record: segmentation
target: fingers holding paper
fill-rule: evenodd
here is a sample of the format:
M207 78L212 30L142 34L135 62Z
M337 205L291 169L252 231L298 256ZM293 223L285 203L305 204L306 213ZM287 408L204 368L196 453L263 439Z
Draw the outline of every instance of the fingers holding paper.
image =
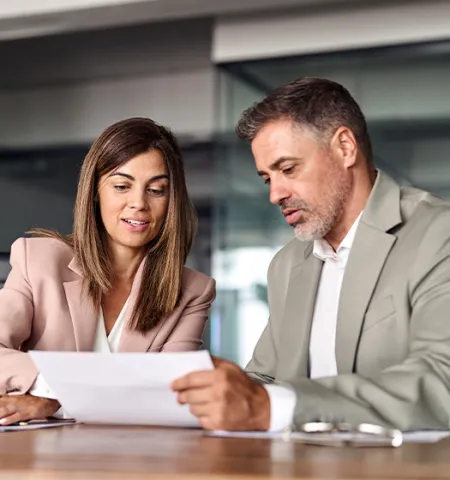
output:
M54 414L60 407L60 403L56 400L34 396L26 394L24 395L4 396L0 397L0 425L3 426L10 425L17 422L33 419L39 419L48 417Z
M202 427L208 430L268 430L270 423L270 402L269 397L264 387L255 382L242 370L234 363L214 357L215 370L193 372L173 382L172 389L178 393L178 400L180 404L188 404L192 413L197 416Z

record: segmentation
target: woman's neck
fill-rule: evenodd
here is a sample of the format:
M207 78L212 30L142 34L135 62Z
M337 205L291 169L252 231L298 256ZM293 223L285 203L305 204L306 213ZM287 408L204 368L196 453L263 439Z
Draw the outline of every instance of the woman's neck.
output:
M143 251L121 248L110 251L110 256L114 273L114 282L121 284L131 284L138 269L144 257L144 253Z

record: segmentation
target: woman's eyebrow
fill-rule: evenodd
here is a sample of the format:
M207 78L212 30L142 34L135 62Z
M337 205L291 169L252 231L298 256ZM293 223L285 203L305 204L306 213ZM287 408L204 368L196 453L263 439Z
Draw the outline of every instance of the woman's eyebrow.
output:
M110 177L117 176L121 176L126 178L132 181L136 180L135 179L133 176L125 173L120 172L116 172L112 174L111 173ZM166 174L161 174L152 177L147 181L149 182L153 182L157 180L164 179L168 179L168 175Z

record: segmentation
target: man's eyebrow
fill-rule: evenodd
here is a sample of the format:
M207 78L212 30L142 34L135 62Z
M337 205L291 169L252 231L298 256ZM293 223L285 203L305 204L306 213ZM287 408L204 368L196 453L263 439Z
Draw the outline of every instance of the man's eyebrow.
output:
M286 161L299 160L298 157L297 157L284 156L279 158L275 161L269 166L269 170L278 170L281 165ZM257 173L260 176L268 175L266 174L268 173L262 170L258 170Z

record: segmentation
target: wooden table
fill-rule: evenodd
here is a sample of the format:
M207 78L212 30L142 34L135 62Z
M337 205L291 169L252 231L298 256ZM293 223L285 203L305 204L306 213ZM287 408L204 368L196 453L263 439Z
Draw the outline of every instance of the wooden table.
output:
M279 440L257 439L237 439L208 437L198 430L164 429L144 427L122 427L77 425L45 430L0 433L0 478L44 480L103 479L161 479L191 480L195 479L234 480L271 478L276 479L317 479L321 478L350 479L432 479L450 478L450 438L435 444L408 444L398 449L386 448L356 449L310 446Z

